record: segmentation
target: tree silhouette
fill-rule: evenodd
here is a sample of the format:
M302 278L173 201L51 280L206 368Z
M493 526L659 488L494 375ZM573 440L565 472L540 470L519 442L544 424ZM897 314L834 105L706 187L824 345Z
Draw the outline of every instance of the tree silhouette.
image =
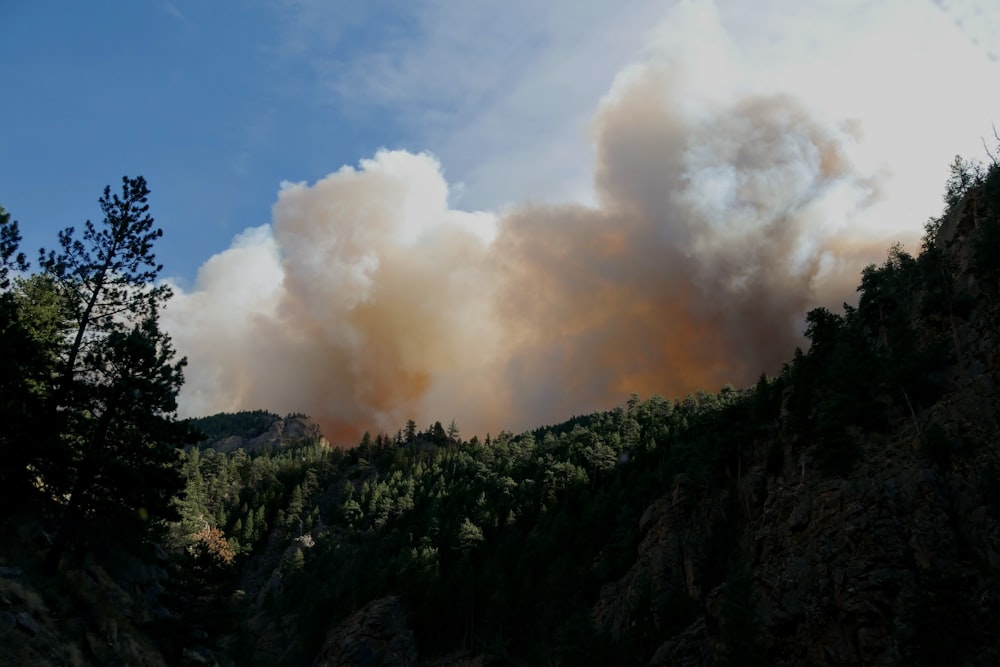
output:
M10 285L9 273L11 269L22 272L27 271L28 265L24 253L19 251L19 244L21 240L18 222L12 220L10 215L4 208L0 206L0 290L6 290Z
M169 498L182 487L176 448L187 440L188 429L175 420L176 397L183 380L184 360L175 360L169 337L159 329L158 312L170 294L168 286L153 284L161 268L152 251L153 242L163 234L148 213L146 180L125 177L120 196L106 188L99 202L105 217L100 227L87 220L81 241L71 227L59 233L60 252L41 250L40 263L45 275L57 286L68 315L64 321L66 346L59 350L59 361L50 401L51 429L46 439L52 448L40 471L54 498L61 499L62 516L45 564L55 570L66 548L84 534L133 542L145 535L157 518L173 516Z

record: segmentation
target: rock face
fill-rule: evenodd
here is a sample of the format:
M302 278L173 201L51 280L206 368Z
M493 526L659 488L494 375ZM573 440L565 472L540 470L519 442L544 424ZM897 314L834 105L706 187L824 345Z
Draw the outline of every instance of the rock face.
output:
M685 597L695 600L704 599L703 580L706 566L703 553L707 536L705 528L719 511L717 503L699 502L699 498L692 494L692 485L685 475L677 475L670 495L661 498L646 509L639 521L641 539L636 563L621 580L604 586L595 609L595 622L617 642L631 625L637 602L643 599L653 599L653 622L659 626L665 623L666 619L657 618L665 600Z
M973 469L943 471L902 451L867 464L849 480L813 481L776 488L763 505L760 518L752 522L751 544L754 578L760 595L762 619L773 653L794 664L850 664L883 665L909 664L940 651L930 664L968 650L974 664L991 664L1000 658L991 600L1000 592L1000 571L995 553L1000 527L982 492L982 481ZM919 648L924 656L912 655Z
M402 602L398 597L393 596L373 601L330 631L313 667L405 667L417 665L418 652L413 632L409 625L407 612Z
M318 425L309 418L302 415L289 415L282 418L278 416L265 431L251 436L232 435L208 442L206 446L210 447L221 453L228 453L238 449L242 449L252 452L277 449L288 444L305 440L315 440L328 445L327 441L322 436Z
M803 665L1000 664L1000 628L995 621L1000 607L1000 526L996 504L988 497L996 492L996 480L984 477L985 462L977 460L943 471L895 442L883 457L868 462L848 480L827 480L817 477L791 484L772 477L767 497L741 517L745 533L743 549L751 573L761 637L768 664ZM707 498L687 506L674 494L651 504L640 523L643 537L635 564L620 581L604 586L593 614L599 629L619 639L636 617L643 600L652 601L653 616L664 605L655 603L684 592L702 608L697 620L657 648L650 665L718 665L722 655L720 598L725 596L725 584L707 592L702 586L713 501Z
M717 492L696 488L679 476L671 492L648 507L638 522L642 537L634 565L620 580L604 586L593 612L598 629L617 640L645 613L661 629L663 602L683 592L698 609L685 627L657 638L650 665L715 665L725 660L727 583L706 589L707 554L713 539L711 524L727 518L739 537L733 560L744 562L749 573L754 630L759 644L758 665L1000 665L1000 434L997 387L1000 382L1000 311L997 285L978 281L972 270L973 256L969 243L975 220L966 207L946 221L938 240L956 273L956 288L970 296L973 306L947 323L956 360L943 382L948 388L937 403L919 410L892 433L866 437L863 460L846 478L825 477L812 467L813 444L781 432L774 438L785 454L781 471L768 466L765 443L754 444L754 460L745 462L736 484L738 498L728 506ZM944 451L928 449L933 441Z

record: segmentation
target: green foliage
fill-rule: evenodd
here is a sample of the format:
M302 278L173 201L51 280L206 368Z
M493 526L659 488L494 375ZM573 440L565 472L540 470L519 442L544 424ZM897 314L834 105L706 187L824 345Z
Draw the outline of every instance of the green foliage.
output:
M10 279L9 274L11 270L18 272L26 272L29 267L26 257L19 249L21 238L18 222L12 220L9 213L0 205L0 290L7 290L10 286Z
M154 228L147 201L149 190L142 176L133 179L123 178L121 197L106 187L99 203L105 218L99 227L86 220L82 239L77 238L74 227L69 227L59 233L60 252L40 250L39 263L44 273L58 283L72 313L70 336L73 340L67 351L60 387L61 399L72 390L69 385L87 373L86 354L92 347L98 347L106 334L128 330L136 323L156 318L160 307L171 296L168 285L154 283L162 266L157 264L152 249L155 240L162 236L162 229Z
M983 196L976 202L979 225L975 248L975 265L980 276L993 281L991 289L998 289L997 281L1000 277L1000 164L994 162L990 167L982 185Z
M633 560L638 539L637 517L678 471L697 468L705 485L737 471L741 454L747 456L748 431L738 425L746 411L765 411L773 421L771 393L763 407L753 402L753 393L726 388L719 396L702 392L676 404L655 396L643 402L635 397L624 407L520 436L502 433L485 444L458 440L435 424L422 432L411 426L410 433L394 440L366 435L359 446L309 483L310 471L324 459L314 459L296 475L284 475L268 513L285 518L275 526L290 541L300 529L292 517L314 517L316 547L304 553L301 574L271 603L275 614L309 609L298 616L304 656L321 641L331 621L377 597L402 594L413 611L415 630L424 653L432 654L461 648L487 651L498 659L531 663L579 654L577 640L593 647L595 656L606 655L612 644L582 621L602 583L621 576ZM685 596L650 603L649 627L636 636L634 655L650 651L656 638L693 620L697 608ZM719 538L711 549L721 578L732 542ZM314 488L327 488L327 501L314 506ZM252 507L257 500L246 492L238 496ZM252 520L242 518L244 532Z
M981 186L986 176L986 171L981 163L973 160L968 160L956 155L950 167L950 175L946 185L944 200L949 209L955 208L964 195L970 190Z
M253 438L266 432L276 421L280 420L280 416L265 410L255 410L232 413L223 413L189 420L192 427L204 436L204 440L216 440L228 436L238 436L244 438Z
M812 344L808 353L798 353L784 375L791 387L790 418L795 430L817 442L815 457L820 469L830 475L846 475L861 456L859 433L883 432L901 420L915 422L917 412L934 401L943 389L936 378L953 357L948 343L952 318L958 316L960 299L952 284L941 277L949 272L940 251L927 242L923 256L914 258L897 245L892 247L884 264L867 266L862 274L858 307L845 306L843 316L821 308L808 312L806 334ZM917 322L921 317L930 324L919 329Z
M37 454L24 445L38 436L46 419L43 414L47 393L47 382L52 373L60 340L58 326L64 317L60 310L60 298L53 285L39 277L21 277L14 283L10 272L23 273L30 267L19 247L21 236L18 223L0 206L0 418L5 426L0 433L0 514L12 511L34 495L35 490L30 467Z
M234 593L237 572L232 546L220 529L206 526L192 536L186 548L175 554L170 564L170 584L162 602L172 612L165 622L157 623L154 630L166 652L176 664L185 664L181 648L195 644L204 644L205 635L213 638L223 636L229 632L238 619L239 610Z
M861 459L872 434L916 428L916 416L941 393L940 371L949 360L948 335L964 307L944 255L929 241L918 258L895 245L883 263L864 269L857 305L839 313L817 308L805 317L809 351L799 351L777 378L761 377L754 387L694 393L679 400L631 396L625 405L519 435L507 432L463 442L456 425L436 422L421 431L412 419L392 437L366 433L357 448L344 453L303 450L250 454L189 453L185 465L189 505L183 510L238 537L244 563L268 549L282 552L283 587L265 594L267 614L295 621L296 657L312 656L332 624L372 600L392 594L404 597L423 657L468 650L496 664L645 664L659 645L684 630L704 613L703 602L689 598L683 583L654 592L651 584L633 600L629 628L618 640L597 633L590 615L602 585L618 580L635 561L642 511L681 481L690 497L713 500L700 548L703 566L698 584L706 592L725 583L721 623L714 629L729 664L766 664L752 573L740 556L743 481L753 465L779 477L791 469L786 456L805 457L801 474L847 475ZM932 427L923 433L926 452L944 465L961 450ZM247 636L246 656L262 648ZM316 546L298 547L307 534Z
M64 346L62 334L68 316L56 284L44 276L32 276L18 280L11 291L0 293L0 414L4 427L0 433L0 495L9 502L1 502L4 511L26 504L41 503L32 470L40 468L40 463L55 458L52 442L42 437L50 431L49 403L52 393L52 379L58 372L59 355Z

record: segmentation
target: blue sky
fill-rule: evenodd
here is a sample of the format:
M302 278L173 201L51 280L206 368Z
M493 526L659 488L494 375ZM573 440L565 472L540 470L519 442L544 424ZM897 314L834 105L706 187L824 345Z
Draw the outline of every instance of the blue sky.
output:
M381 39L385 26L338 13L323 40L293 9L267 3L137 2L50 3L13 1L0 7L0 20L6 27L0 55L5 63L0 80L7 102L0 113L5 159L0 175L3 205L21 221L29 248L52 242L54 230L96 214L96 198L105 183L116 183L123 174L144 174L153 189L152 212L167 233L159 250L169 273L193 278L196 268L246 226L267 223L278 184L283 180L313 179L380 146L402 142L405 131L388 113L345 113L323 89L314 63L320 58L345 59L354 39Z
M857 272L897 238L914 248L924 220L940 213L943 185L954 154L979 157L1000 116L1000 11L982 0L715 0L482 0L331 2L324 0L69 2L11 0L1 3L0 203L21 223L26 251L54 244L58 229L99 217L99 192L125 175L145 175L152 189L151 212L165 232L156 252L178 294L164 317L180 352L191 360L181 401L183 415L259 407L314 414L330 433L454 418L476 431L526 427L621 402L630 391L675 393L755 380L800 342L803 308L818 303L837 305L854 294Z
M346 164L355 165L381 147L428 150L442 159L444 171L471 208L495 208L518 200L587 200L590 177L586 125L618 70L642 52L644 39L675 2L340 2L309 0L252 0L226 3L167 0L80 3L9 0L0 7L3 106L0 110L0 138L6 158L0 166L0 202L20 220L30 249L53 242L55 230L95 215L100 188L126 174L144 174L153 188L153 213L168 232L159 249L168 274L191 282L199 265L245 228L267 223L281 181L314 181ZM758 3L749 11L744 3L719 0L719 14L747 62L774 73L849 59L860 35L914 22L913 32L938 30L955 39L954 23L963 21L967 41L979 40L979 58L996 68L997 45L988 41L996 13L977 2L907 3ZM989 129L989 123L945 130L946 116L925 132L959 136L950 152L968 152ZM866 103L845 107L846 116L864 116ZM996 109L979 109L979 119L990 120ZM863 8L868 4L885 7L885 16ZM973 47L960 55L967 60L977 57ZM940 150L925 161L940 162ZM925 166L940 174L940 163Z
M0 21L6 28L0 47L0 82L7 102L0 111L0 135L7 159L0 168L0 202L21 221L28 249L53 242L55 230L95 215L100 189L124 175L144 174L153 190L152 211L167 233L159 248L167 273L191 281L198 266L246 227L267 223L281 181L315 180L345 164L356 164L382 146L449 153L448 171L471 171L489 160L483 151L506 152L509 126L468 141L460 136L472 118L490 122L482 108L510 102L501 98L528 80L536 58L552 58L561 41L591 38L611 8L567 12L569 7L532 8L532 3L483 3L474 10L462 3L253 1L228 3L175 1L62 3L11 1L0 6ZM518 130L544 130L567 122L580 124L631 49L617 47L578 90L564 81L566 99L510 119ZM482 204L495 205L519 195L500 187L482 197ZM568 101L582 103L576 118L552 115ZM651 13L646 6L618 23L635 24ZM580 23L552 28L562 14ZM614 37L632 39L627 33L594 40L597 48ZM476 155L463 155L460 140Z

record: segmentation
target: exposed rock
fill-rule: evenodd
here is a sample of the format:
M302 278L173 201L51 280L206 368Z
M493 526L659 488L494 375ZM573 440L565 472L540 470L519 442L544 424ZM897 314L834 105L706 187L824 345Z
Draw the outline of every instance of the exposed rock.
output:
M186 648L182 650L182 656L186 663L192 665L203 665L209 667L217 667L218 663L211 651L204 647L195 647L191 648Z
M646 509L639 520L641 539L636 563L623 578L602 588L594 613L597 628L617 641L631 624L633 613L643 613L635 606L642 600L664 600L677 595L699 600L703 597L704 551L706 530L720 510L717 503L697 503L692 495L691 482L685 475L677 475L671 495L655 502ZM654 605L654 616L658 611L658 605Z
M718 657L712 649L712 641L706 627L704 619L700 619L690 626L683 632L660 645L648 663L650 667L705 667L718 664Z
M309 418L303 415L289 415L283 418L276 418L266 430L256 435L250 436L232 435L208 442L204 445L222 453L227 453L239 449L243 449L254 452L278 449L293 443L305 440L315 440L326 446L330 445L322 435L318 425Z
M399 598L394 596L373 601L331 630L315 662L313 667L339 667L343 666L362 667L404 667L417 665L418 654L415 639L409 624L407 611Z
M913 646L976 642L967 655L975 665L1000 662L1000 631L994 622L1000 587L1000 522L995 511L984 505L975 464L963 470L942 471L907 448L884 461L876 456L848 480L809 479L804 483L776 488L758 509L743 517L747 534L745 548L756 594L762 635L771 663L822 665L898 665L912 657ZM715 500L706 493L697 504L675 490L646 509L640 522L642 535L635 564L622 579L604 586L593 612L597 627L617 640L632 623L637 604L682 592L702 604L699 616L689 628L665 641L655 652L650 665L717 665L722 611L719 591L703 594L701 577ZM930 622L940 639L924 636Z

